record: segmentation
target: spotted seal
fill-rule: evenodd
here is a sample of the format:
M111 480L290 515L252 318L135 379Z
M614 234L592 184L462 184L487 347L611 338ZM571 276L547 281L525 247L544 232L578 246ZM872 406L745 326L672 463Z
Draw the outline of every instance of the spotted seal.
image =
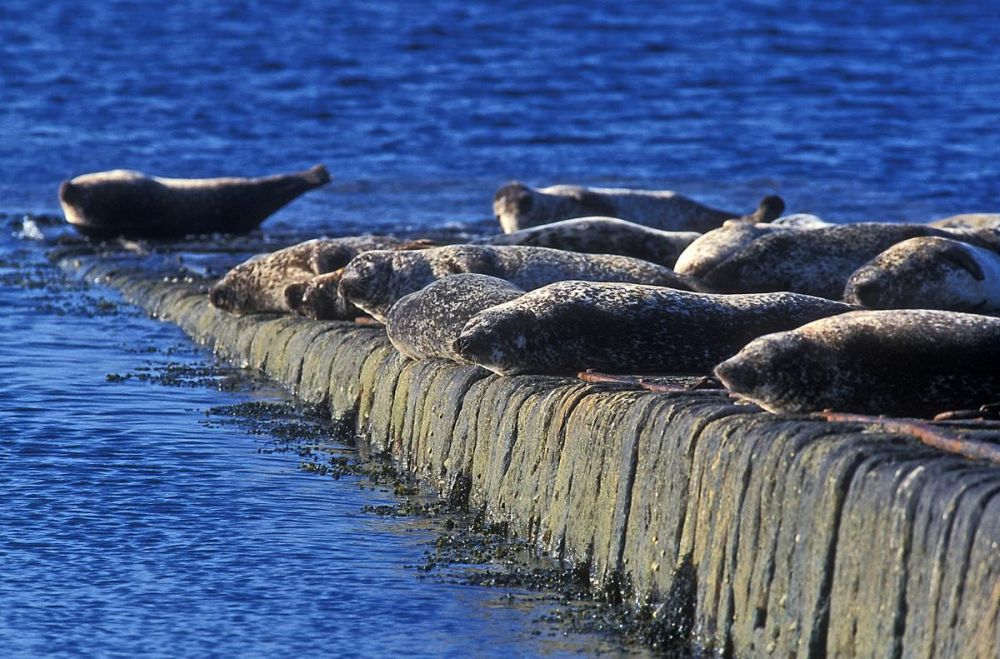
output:
M974 232L950 231L918 224L860 223L826 227L809 230L782 230L763 233L735 252L720 251L721 260L701 259L696 266L689 265L683 253L675 268L679 273L697 277L721 291L735 293L788 291L840 300L847 281L853 272L890 246L907 239L920 236L954 237L964 241L983 243Z
M418 291L404 296L392 305L387 314L386 328L389 339L400 353L414 359L438 357L458 362L464 361L454 350L453 345L469 318L487 308L513 300L523 295L525 291L507 281L486 275L474 274L458 274L434 281Z
M930 222L928 225L939 228L993 229L1000 229L1000 213L967 213L946 217Z
M674 265L675 272L694 276L701 276L718 264L738 253L755 240L765 235L779 231L796 230L806 230L834 226L811 214L795 214L778 218L770 223L745 221L740 219L727 220L722 226L707 232L698 237L682 251Z
M308 170L257 178L229 178L185 179L153 177L133 170L115 170L82 175L61 183L59 190L59 198L67 221L85 236L102 239L120 236L131 238L177 238L192 234L247 232L259 226L267 217L305 192L330 182L329 173L322 164Z
M641 259L672 268L682 251L702 234L688 231L665 231L610 217L583 217L551 223L473 241L477 244L536 246L586 253L617 254Z
M288 285L284 291L286 303L293 313L313 319L326 320L349 320L364 316L365 312L351 303L341 291L339 285L345 271L344 266L318 275L307 280ZM395 251L418 250L439 246L437 242L427 239L400 241L382 236L384 241L379 249L389 249ZM356 249L344 260L338 260L338 264L346 265L357 254L377 247L368 245L361 249Z
M590 368L609 373L668 373L703 374L757 336L798 326L806 322L851 310L851 306L824 299L790 293L743 295L720 295L693 293L636 284L566 281L531 291L513 301L490 308L471 317L454 345L459 356L502 375L530 373L549 374L571 374Z
M853 273L846 285L844 299L849 302L874 309L912 308L977 311L1000 311L1000 253L955 240L936 237L920 237L907 240L892 246Z
M494 195L494 213L505 233L510 233L530 227L579 217L602 216L613 217L663 230L703 232L718 226L727 219L740 217L741 214L708 207L676 192L665 190L643 190L616 188L591 188L568 185L559 185L537 189L515 181L502 186ZM766 212L774 214L768 220L781 214L774 200L781 200L776 197L769 197Z
M816 321L790 331L763 336L749 343L736 355L716 366L715 374L727 388L775 413L799 413L826 410L873 414L929 416L941 411L995 402L1000 391L1000 318L937 310L894 310L890 311L857 311Z
M364 236L309 240L268 254L257 255L229 270L225 276L210 288L209 297L212 306L237 314L260 312L290 312L296 305L296 294L301 295L305 285L318 275L334 272L342 268L359 253L371 249L386 249L405 242L392 236Z
M618 255L586 254L540 247L508 246L452 245L415 252L372 251L361 254L349 263L340 283L340 290L351 302L383 322L390 306L402 296L418 290L436 279L460 273L484 274L507 280L525 290L535 289L553 282L571 279L641 283L687 290L707 290L696 280L678 275L668 268L641 260Z

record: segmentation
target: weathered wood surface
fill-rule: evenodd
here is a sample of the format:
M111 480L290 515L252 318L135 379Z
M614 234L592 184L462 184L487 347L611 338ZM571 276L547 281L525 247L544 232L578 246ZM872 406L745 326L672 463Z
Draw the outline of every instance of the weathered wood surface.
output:
M722 653L753 656L1000 657L1000 466L939 452L905 436L876 432L861 425L770 415L709 390L670 395L551 377L499 377L480 369L436 361L411 362L397 354L380 328L275 316L236 317L210 307L202 286L157 280L104 263L69 258L62 266L113 287L155 316L172 322L228 360L263 371L306 401L322 404L357 434L361 452L390 452L399 463L445 495L457 493L496 521L507 521L514 533L569 559L588 561L594 583L625 579L640 597L658 598L671 590L680 562L689 559L696 573L695 641Z

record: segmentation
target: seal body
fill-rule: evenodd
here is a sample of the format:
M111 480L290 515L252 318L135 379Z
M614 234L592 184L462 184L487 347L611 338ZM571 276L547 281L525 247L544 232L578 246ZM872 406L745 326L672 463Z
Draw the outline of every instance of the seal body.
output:
M951 216L930 222L928 225L939 228L993 229L1000 229L1000 213L968 213Z
M796 214L778 218L770 223L744 221L739 219L726 220L722 226L707 232L698 237L679 255L674 267L676 272L693 276L700 277L720 263L736 254L758 238L768 234L780 231L814 229L835 226L812 214Z
M696 276L721 291L735 293L788 291L836 299L841 299L847 281L853 272L880 253L898 242L919 236L957 237L963 240L976 241L972 233L961 234L918 224L861 223L846 225L838 225L810 230L781 230L764 233L735 252L719 252L724 258L717 261L706 259L700 261L697 267L680 267L687 264L683 253L677 269L684 274Z
M663 190L644 190L617 188L592 188L568 185L559 185L537 189L518 182L511 182L500 188L494 196L494 212L504 232L511 233L525 228L579 217L600 216L613 217L664 230L703 232L718 226L727 219L742 216L738 213L711 208L673 191Z
M67 221L85 236L101 239L121 236L131 238L177 238L192 234L247 232L259 226L264 219L305 192L328 183L331 177L322 164L305 171L258 178L179 179L154 177L130 170L116 170L82 175L62 183L59 190L59 198Z
M452 347L469 318L487 308L513 300L524 294L523 290L504 280L480 274L459 274L434 281L418 291L402 297L389 309L386 320L386 328L389 339L400 353L413 359L438 357L458 362L465 362Z
M397 299L422 288L434 280L461 273L484 274L507 280L526 291L558 281L568 280L609 281L641 283L686 290L703 289L700 282L676 274L668 268L641 260L623 256L602 254L585 254L541 247L507 246L453 245L417 251L372 251L359 255L348 264L340 284L340 290L351 302L383 322L389 308Z
M464 358L499 374L572 374L589 368L612 373L668 373L705 374L722 359L732 355L754 337L783 329L789 329L819 318L852 310L848 305L824 299L788 293L731 296L693 293L641 285L569 281L556 283L527 293L516 300L481 311L468 321L455 345L458 353Z
M665 231L610 217L584 217L546 224L488 238L478 242L494 245L515 245L545 247L585 253L617 254L641 259L672 268L682 251L702 234L689 231Z
M357 254L370 249L386 249L405 241L387 236L360 236L329 239L313 239L267 254L257 255L231 269L225 276L209 290L209 299L213 306L237 314L257 312L271 312L288 313L296 304L295 293L301 294L306 284L318 275L342 269Z
M760 337L715 368L715 375L731 390L775 413L802 413L830 409L843 412L912 416L929 416L945 410L974 407L978 404L995 402L1000 391L1000 318L937 310L894 310L890 311L857 311L813 322L793 330Z
M844 297L846 301L873 309L912 308L1000 312L1000 253L951 239L935 237L920 237L907 240L892 246L856 271L847 282Z

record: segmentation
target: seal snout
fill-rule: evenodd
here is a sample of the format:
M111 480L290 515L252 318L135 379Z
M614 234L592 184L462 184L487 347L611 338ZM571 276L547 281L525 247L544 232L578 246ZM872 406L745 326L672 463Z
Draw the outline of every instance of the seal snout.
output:
M233 311L235 308L235 296L229 287L217 284L209 290L209 298L211 305L219 309Z
M472 336L468 334L462 334L452 342L452 346L453 350L460 355L467 356L471 350L474 344L474 340Z
M881 294L881 285L873 278L858 278L860 279L850 281L845 295L845 300L855 303L868 308L876 308L879 306Z
M745 359L739 354L715 366L714 373L727 389L739 393L744 393L752 391L757 387L759 379L759 373L750 360Z
M73 184L71 180L66 180L61 183L59 187L59 198L61 202L73 204L76 199L79 188Z

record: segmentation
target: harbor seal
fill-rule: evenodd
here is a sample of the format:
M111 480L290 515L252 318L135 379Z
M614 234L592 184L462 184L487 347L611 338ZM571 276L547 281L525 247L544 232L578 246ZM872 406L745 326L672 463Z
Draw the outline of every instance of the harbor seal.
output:
M703 259L697 262L697 267L688 266L684 253L675 268L680 273L696 277L724 292L737 293L788 291L840 300L848 279L853 272L887 248L906 239L921 236L953 237L966 241L980 242L973 233L949 231L918 224L860 223L805 230L781 230L764 233L737 251L717 261ZM696 242L689 249L695 248Z
M954 215L930 222L928 225L939 228L991 229L1000 229L1000 213L969 213L965 214Z
M340 290L352 303L384 322L389 307L402 296L419 290L434 280L461 273L484 274L507 280L526 291L558 281L571 279L641 283L687 290L706 290L698 281L678 275L668 268L630 257L601 254L584 254L541 247L506 246L452 245L415 252L372 251L361 254L348 264L340 284Z
M505 280L478 274L458 274L434 281L418 291L404 296L392 305L387 314L386 328L389 339L399 352L412 359L423 359L437 357L467 363L452 347L470 317L487 308L513 300L523 295L525 291Z
M505 233L509 233L530 227L578 217L602 216L613 217L664 230L703 232L718 226L727 219L738 217L742 214L711 208L673 191L663 190L643 190L616 188L590 188L568 185L559 185L537 189L515 181L502 186L494 195L494 213ZM773 213L772 219L781 213L772 200L768 203L769 211Z
M811 214L795 214L778 218L770 223L745 221L738 219L727 220L722 226L702 234L688 245L678 257L674 265L675 272L694 276L701 276L715 266L736 254L758 238L778 231L799 230L806 230L834 226Z
M641 259L669 267L673 266L683 250L702 234L688 231L666 231L611 217L584 217L546 224L473 241L477 244L537 246L586 253L617 254Z
M345 271L344 266L315 276L306 281L298 282L286 286L284 293L287 306L295 314L318 320L349 320L364 316L365 312L354 305L341 293L339 285ZM396 251L417 250L439 246L437 242L427 239L419 239L403 241L381 236L381 247L375 247L371 244L367 244L361 249L355 249L345 259L341 259L336 263L345 265L356 255L369 249L388 249Z
M459 356L499 374L574 374L588 368L607 373L676 373L704 375L721 360L734 354L750 340L764 334L795 327L818 318L851 311L851 306L824 299L790 293L743 295L702 294L634 284L565 281L531 291L513 301L490 308L471 317L454 345Z
M59 190L59 199L67 221L83 235L97 239L117 237L169 239L194 234L247 232L259 226L267 217L305 192L326 184L331 178L322 164L305 171L257 178L230 178L184 179L155 177L131 170L115 170L82 175L61 183Z
M304 286L316 276L343 268L357 254L370 249L386 249L405 242L392 236L364 236L309 240L268 254L259 254L234 267L209 290L209 299L213 306L239 315L256 312L290 312L296 305L295 292L301 294Z
M738 354L716 366L715 375L728 389L774 413L803 413L830 409L842 412L912 416L930 416L943 410L963 408L996 401L1000 388L1000 318L937 310L894 310L890 311L857 311L813 322L793 330L760 337L744 347Z
M936 237L919 237L904 241L890 247L853 273L847 283L844 295L846 301L873 309L917 308L962 311L1000 311L1000 253L955 240Z

